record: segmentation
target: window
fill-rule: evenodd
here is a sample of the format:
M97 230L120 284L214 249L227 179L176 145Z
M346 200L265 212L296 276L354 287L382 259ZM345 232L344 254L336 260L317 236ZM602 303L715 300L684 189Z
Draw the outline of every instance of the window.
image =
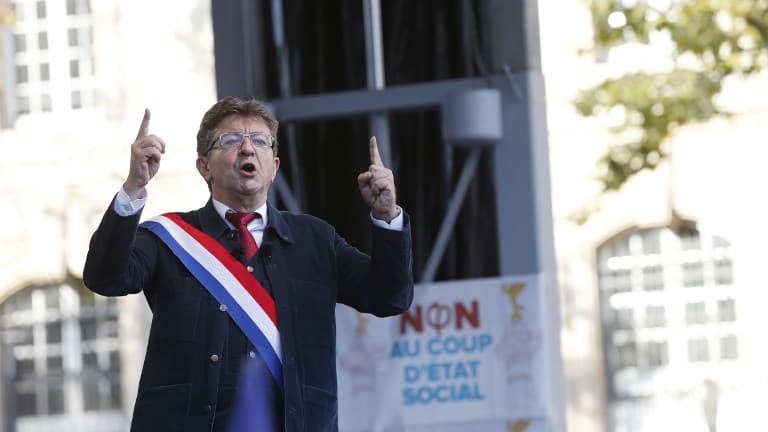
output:
M72 16L82 14L88 14L90 11L89 4L88 0L67 0L66 9L66 14Z
M642 250L643 254L649 255L654 254L659 254L661 251L660 234L660 230L646 230L641 233L642 243Z
M707 365L714 361L721 362L738 360L738 340L729 333L735 332L737 315L735 303L736 291L728 287L732 282L732 265L729 242L700 230L693 224L688 224L683 230L664 227L628 229L608 240L596 251L602 323L606 333L604 338L611 410L622 404L636 405L645 401L654 404L667 402L670 392L684 393L688 390L673 382L663 390L648 385L649 376L654 379L656 372L704 381L703 368L691 365Z
M713 236L713 245L714 249L728 249L730 246L730 242L729 242L725 239L719 236Z
M647 306L645 310L645 325L648 327L663 327L666 325L666 321L665 306L653 305L651 306Z
M72 78L76 78L80 76L80 71L79 62L76 60L71 60L69 64L70 66L70 75Z
M36 3L36 8L37 18L40 19L45 19L47 14L46 13L46 4L44 0L38 0Z
M6 377L4 400L12 400L16 410L10 417L21 418L33 417L37 420L56 415L76 416L87 411L95 412L122 409L120 377L119 348L116 304L104 298L96 297L85 288L63 284L25 289L5 301L0 308L0 321L3 350L10 355L15 365L15 374ZM87 323L88 333L82 336L80 329L83 322Z
M614 353L615 357L616 368L621 369L633 367L637 367L637 354L636 347L634 342L628 342L623 344L617 345Z
M52 110L51 99L50 95L49 94L46 94L42 95L42 100L41 104L43 113L44 112L49 112Z
M720 360L734 360L738 358L738 341L736 335L728 335L720 338Z
M688 287L696 287L703 286L704 282L704 277L703 262L694 262L692 263L684 263L682 267L683 273L683 286Z
M688 325L704 324L707 322L706 305L704 302L686 303L685 312L685 320Z
M714 264L715 282L718 285L728 285L732 284L732 265L731 260L726 258L727 259L719 259L715 260Z
M41 63L39 72L40 76L40 80L44 82L49 81L50 77L50 68L48 63Z
M658 265L646 267L642 269L643 281L643 286L644 290L649 291L654 291L663 289L664 285L663 274L663 270L662 266Z
M78 30L75 28L72 28L68 29L68 44L71 48L78 45Z
M25 114L30 112L30 102L29 97L23 96L19 96L17 102L17 113L21 114Z
M27 83L29 80L29 76L27 66L16 66L16 83L19 84Z
M726 322L735 321L736 317L735 306L733 299L727 299L718 301L718 320L721 322Z
M613 256L615 257L630 256L629 237L626 237L621 239L617 239L611 243L609 247L609 251L612 257Z
M82 106L81 97L81 93L78 91L73 91L71 94L71 104L73 109L81 108Z
M11 71L15 71L16 85L5 97L14 98L15 102L9 101L8 106L16 107L15 116L21 115L78 109L94 106L96 85L93 67L92 37L93 21L90 15L89 0L68 0L65 7L57 1L54 8L52 0L10 0L12 8L16 11L13 31L14 53L9 57ZM52 41L65 41L62 47ZM52 88L64 90L53 92Z
M620 270L611 271L603 276L603 285L607 291L615 293L620 293L632 291L631 271L622 269Z
M614 310L614 328L618 330L626 330L634 328L634 319L633 310L628 308L622 308Z
M701 338L693 339L688 341L688 356L689 362L693 363L698 362L705 362L709 361L709 348L707 339Z
M38 48L41 52L48 49L48 37L47 32L39 32L37 36L38 42Z
M699 232L695 230L688 230L680 235L680 242L682 250L696 250L701 248L701 244L700 239Z
M22 33L18 33L14 35L14 42L15 52L18 53L24 53L26 50L26 35Z
M666 341L653 341L645 344L643 348L646 364L649 368L656 368L668 365L668 346Z

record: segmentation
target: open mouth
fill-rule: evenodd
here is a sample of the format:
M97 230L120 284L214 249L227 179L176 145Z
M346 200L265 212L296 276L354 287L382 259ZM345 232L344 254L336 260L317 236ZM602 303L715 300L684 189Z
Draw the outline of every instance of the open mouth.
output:
M248 173L254 173L256 169L255 165L252 163L249 162L242 165L241 166L241 171Z

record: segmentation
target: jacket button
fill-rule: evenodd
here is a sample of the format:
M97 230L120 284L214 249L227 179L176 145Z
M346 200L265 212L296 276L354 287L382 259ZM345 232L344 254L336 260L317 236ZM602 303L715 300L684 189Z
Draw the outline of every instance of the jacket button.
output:
M250 265L246 267L246 270L251 273L253 273L254 269L255 268L254 267L250 266Z
M227 310L227 306L225 304L221 304L219 307L219 310L222 312L226 312Z
M291 414L296 414L297 410L294 406L292 406L288 408L288 412Z
M219 356L216 354L212 354L210 357L211 362L215 362L214 363L219 361Z
M255 358L256 356L255 352L252 349L248 354L250 358Z
M203 406L203 412L204 412L208 413L212 411L212 406L209 404L207 404Z

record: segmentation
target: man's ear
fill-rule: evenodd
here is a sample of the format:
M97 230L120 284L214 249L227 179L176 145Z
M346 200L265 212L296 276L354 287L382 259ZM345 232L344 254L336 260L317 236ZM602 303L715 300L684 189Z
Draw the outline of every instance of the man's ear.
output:
M201 176L203 177L206 182L210 182L210 171L208 167L208 162L206 157L201 156L196 159L196 167Z
M280 158L276 156L274 158L275 169L273 173L272 182L274 182L276 176L280 166Z

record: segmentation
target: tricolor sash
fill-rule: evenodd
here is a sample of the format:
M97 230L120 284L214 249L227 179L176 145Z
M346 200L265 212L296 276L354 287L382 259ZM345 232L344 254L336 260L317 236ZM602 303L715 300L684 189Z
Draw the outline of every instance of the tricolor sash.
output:
M220 304L226 305L228 313L254 346L266 365L278 388L283 389L281 350L280 339L278 330L276 309L274 301L255 277L219 243L210 236L187 223L178 215L171 212L145 221L142 225L160 238Z

